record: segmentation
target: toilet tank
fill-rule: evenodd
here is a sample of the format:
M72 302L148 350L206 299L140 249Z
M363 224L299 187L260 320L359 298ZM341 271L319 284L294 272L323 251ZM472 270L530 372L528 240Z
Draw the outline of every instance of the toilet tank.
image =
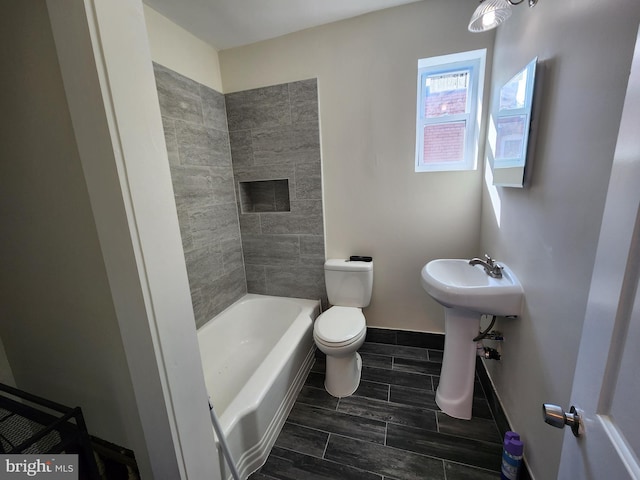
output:
M329 303L336 306L359 307L365 307L369 305L371 299L373 280L373 262L351 261L344 259L330 259L325 262L325 281Z

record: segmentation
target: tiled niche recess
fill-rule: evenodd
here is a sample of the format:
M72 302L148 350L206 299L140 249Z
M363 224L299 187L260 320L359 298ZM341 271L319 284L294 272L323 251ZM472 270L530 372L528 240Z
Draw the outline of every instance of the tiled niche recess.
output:
M313 79L233 93L225 95L234 174L239 202L243 199L242 187L248 182L274 186L275 208L263 211L240 208L240 224L248 291L254 293L315 299L320 298L326 303L323 266L324 260L324 238L317 86L317 80ZM282 180L286 180L289 194L289 210L278 211L278 199L283 185Z
M239 187L241 210L242 213L280 212L290 212L290 206L289 187L287 178L279 180L269 180L246 182L239 182Z
M226 96L158 64L154 64L154 69L195 317L197 327L202 325L247 292L326 300L323 269L324 253L317 91L316 80L310 80L230 94ZM248 182L273 182L273 210L261 211L267 204L259 200L264 192L254 191L254 210L241 210L241 185ZM289 208L280 205L284 202L283 189L288 190Z
M154 69L178 215L196 323L199 327L247 292L243 261L227 124L224 95L158 64L154 64Z

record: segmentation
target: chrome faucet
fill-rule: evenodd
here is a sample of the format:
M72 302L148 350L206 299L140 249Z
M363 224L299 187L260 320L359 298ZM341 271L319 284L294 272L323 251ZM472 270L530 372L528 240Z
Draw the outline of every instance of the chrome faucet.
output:
M470 260L469 263L471 266L478 265L482 265L486 273L490 276L494 278L502 278L502 271L503 267L498 264L487 254L485 254L485 260L476 257Z

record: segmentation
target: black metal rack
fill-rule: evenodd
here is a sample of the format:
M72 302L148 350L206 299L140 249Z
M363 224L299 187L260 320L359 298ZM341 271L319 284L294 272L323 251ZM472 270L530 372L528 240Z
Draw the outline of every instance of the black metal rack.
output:
M80 407L71 408L28 393L7 385L0 383L0 453L9 454L78 454L79 462L79 479L96 480L100 478L86 426Z

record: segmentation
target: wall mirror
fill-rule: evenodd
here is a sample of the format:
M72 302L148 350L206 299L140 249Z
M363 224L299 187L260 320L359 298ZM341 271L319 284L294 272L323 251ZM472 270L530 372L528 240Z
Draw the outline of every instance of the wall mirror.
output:
M534 93L540 88L540 70L537 57L532 60L500 89L499 97L495 103L489 137L490 155L494 185L523 188L526 184L529 176L535 143L535 121L538 117L534 107L534 97L539 96Z

